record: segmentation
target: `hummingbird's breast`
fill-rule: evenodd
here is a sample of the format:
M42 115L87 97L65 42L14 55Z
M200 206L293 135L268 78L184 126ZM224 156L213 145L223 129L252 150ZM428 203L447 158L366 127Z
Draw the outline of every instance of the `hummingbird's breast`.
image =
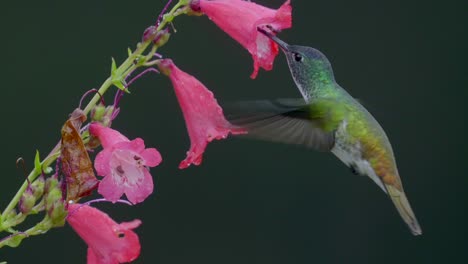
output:
M378 123L368 111L351 97L352 101L347 103L347 113L345 118L339 126L335 134L335 145L332 151L342 162L351 167L361 174L369 176L375 182L386 192L386 188L382 185L387 184L394 186L401 190L401 185L392 149L389 141L384 131Z

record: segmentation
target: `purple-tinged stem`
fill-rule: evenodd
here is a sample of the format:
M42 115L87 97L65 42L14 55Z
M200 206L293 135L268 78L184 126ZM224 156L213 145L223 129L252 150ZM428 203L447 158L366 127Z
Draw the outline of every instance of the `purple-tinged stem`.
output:
M101 103L105 105L105 104L104 100L102 96L97 89L92 89L88 91L82 96L82 98L80 100L79 107L77 107L81 109L82 103L85 98L90 94L92 93L96 93L100 96L101 102Z
M24 232L18 231L19 232L10 235L0 240L0 244L5 241L15 236L19 235L23 235L27 237L29 236L28 234Z
M172 2L172 0L169 0L166 4L161 12L158 17L156 21L156 27L159 26L160 23L163 16L163 15L169 7Z
M86 205L90 205L97 202L113 202L101 197L100 199L94 199L82 204L74 210L68 213L67 217L65 218L69 218L71 216L78 210L82 207ZM134 204L126 200L120 199L115 202L126 204L131 206Z
M146 69L142 72L129 81L126 87L127 88L134 82L140 78L144 75L149 72L153 72L158 73L160 72L154 68L148 68Z
M94 199L89 201L83 204L90 205L97 202L112 202L104 198L99 198L101 199ZM120 199L115 202L126 204L132 206L133 204L127 200L121 199Z
M137 80L147 73L150 72L154 72L159 73L159 71L153 68L147 68L129 81L128 83L127 80L132 74L133 74L135 70L130 72L126 77L125 80L126 84L125 87L126 89ZM117 109L121 99L123 97L124 93L123 91L119 89L116 93L114 100L114 108ZM114 115L113 113L111 120L112 119L114 119ZM118 113L118 111L115 115L115 117Z
M121 99L123 97L124 93L123 91L119 89L116 93L114 99L114 105L113 103L114 109L117 109Z
M18 158L16 162L16 166L18 169L20 161L22 165L22 166L26 179L27 183L28 181L28 187L27 187L30 191L31 189L31 183L29 179L28 178L28 171L27 173L25 162L23 158L21 157L19 158Z

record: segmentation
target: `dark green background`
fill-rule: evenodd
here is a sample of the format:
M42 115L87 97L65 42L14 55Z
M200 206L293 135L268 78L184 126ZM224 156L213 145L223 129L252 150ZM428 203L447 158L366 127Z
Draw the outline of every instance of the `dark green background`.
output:
M466 65L467 1L335 1L325 0L303 1L293 0L293 28L279 35L287 42L313 46L324 52L332 62L338 82L365 105L385 129L392 143L406 190L424 231L424 236L412 237L388 198L368 178L355 176L331 154L316 153L299 147L231 138L209 145L202 165L181 171L176 168L189 146L188 135L170 83L164 76L148 75L131 87L133 93L122 101L122 113L113 125L131 138L142 137L148 146L158 147L165 161L152 171L156 184L156 191L144 204L134 206L102 204L98 206L120 221L140 218L144 224L137 230L142 243L142 251L137 263L398 263L464 263L468 256L468 230L466 156L467 70ZM23 180L23 170L15 168L15 159L25 157L30 170L36 148L45 154L59 139L60 128L85 91L98 86L109 74L111 56L122 62L128 47L134 47L144 29L154 21L165 1L56 1L13 1L2 3L1 28L1 160L0 207L4 208ZM180 17L174 22L178 31L161 51L166 57L171 57L180 68L194 75L214 91L221 104L237 100L300 96L291 79L283 56L278 56L273 72L261 72L256 80L251 80L252 62L250 55L205 17ZM0 249L0 259L15 263L85 263L86 247L78 236L67 226L42 236L26 239L18 249ZM258 1L270 7L278 7L283 0L267 1Z

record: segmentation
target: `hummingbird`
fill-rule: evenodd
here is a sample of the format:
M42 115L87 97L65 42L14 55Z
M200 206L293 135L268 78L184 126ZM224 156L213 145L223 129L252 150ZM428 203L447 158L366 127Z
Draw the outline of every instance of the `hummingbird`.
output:
M354 98L336 82L330 62L323 53L311 47L294 45L290 45L264 29L257 29L277 44L285 54L292 77L303 98L297 99L285 99L250 101L240 102L231 106L233 113L226 116L231 123L247 129L247 136L258 139L306 146L311 149L332 153L356 174L368 176L389 196L403 220L408 226L413 235L421 235L422 231L403 189L392 148L388 138L383 129L371 114Z

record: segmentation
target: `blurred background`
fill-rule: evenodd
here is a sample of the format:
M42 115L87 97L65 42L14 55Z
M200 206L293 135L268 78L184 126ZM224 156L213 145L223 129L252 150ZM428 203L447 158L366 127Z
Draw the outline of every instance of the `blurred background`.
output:
M385 129L392 143L407 194L425 233L419 237L412 236L390 201L378 187L366 177L355 176L331 154L317 153L300 147L234 138L209 144L201 166L181 170L177 168L190 145L183 118L171 85L167 77L149 74L131 86L132 94L124 98L120 115L113 125L130 138L143 137L147 146L155 146L163 155L163 163L151 171L156 183L155 192L145 203L134 206L103 204L96 205L120 222L140 218L144 224L137 229L142 245L142 252L136 263L214 263L460 263L468 257L468 195L466 122L467 104L466 1L363 1L329 0L293 1L293 28L278 35L287 42L312 46L324 52L332 63L337 81L364 104ZM98 87L109 75L112 56L120 63L125 59L127 47L135 47L145 28L154 22L166 1L57 1L3 2L0 20L2 61L0 73L2 90L0 108L2 114L0 208L5 208L25 177L22 169L16 169L15 160L22 156L31 170L36 149L45 155L59 139L61 126L87 90ZM205 17L179 17L174 21L177 32L160 52L173 60L182 69L194 75L213 91L221 104L238 100L299 97L282 54L276 58L273 72L260 71L256 80L251 80L252 60L249 53ZM86 244L67 225L41 236L25 239L18 249L1 248L0 259L12 263L86 263ZM282 4L283 0L255 1L275 9Z

